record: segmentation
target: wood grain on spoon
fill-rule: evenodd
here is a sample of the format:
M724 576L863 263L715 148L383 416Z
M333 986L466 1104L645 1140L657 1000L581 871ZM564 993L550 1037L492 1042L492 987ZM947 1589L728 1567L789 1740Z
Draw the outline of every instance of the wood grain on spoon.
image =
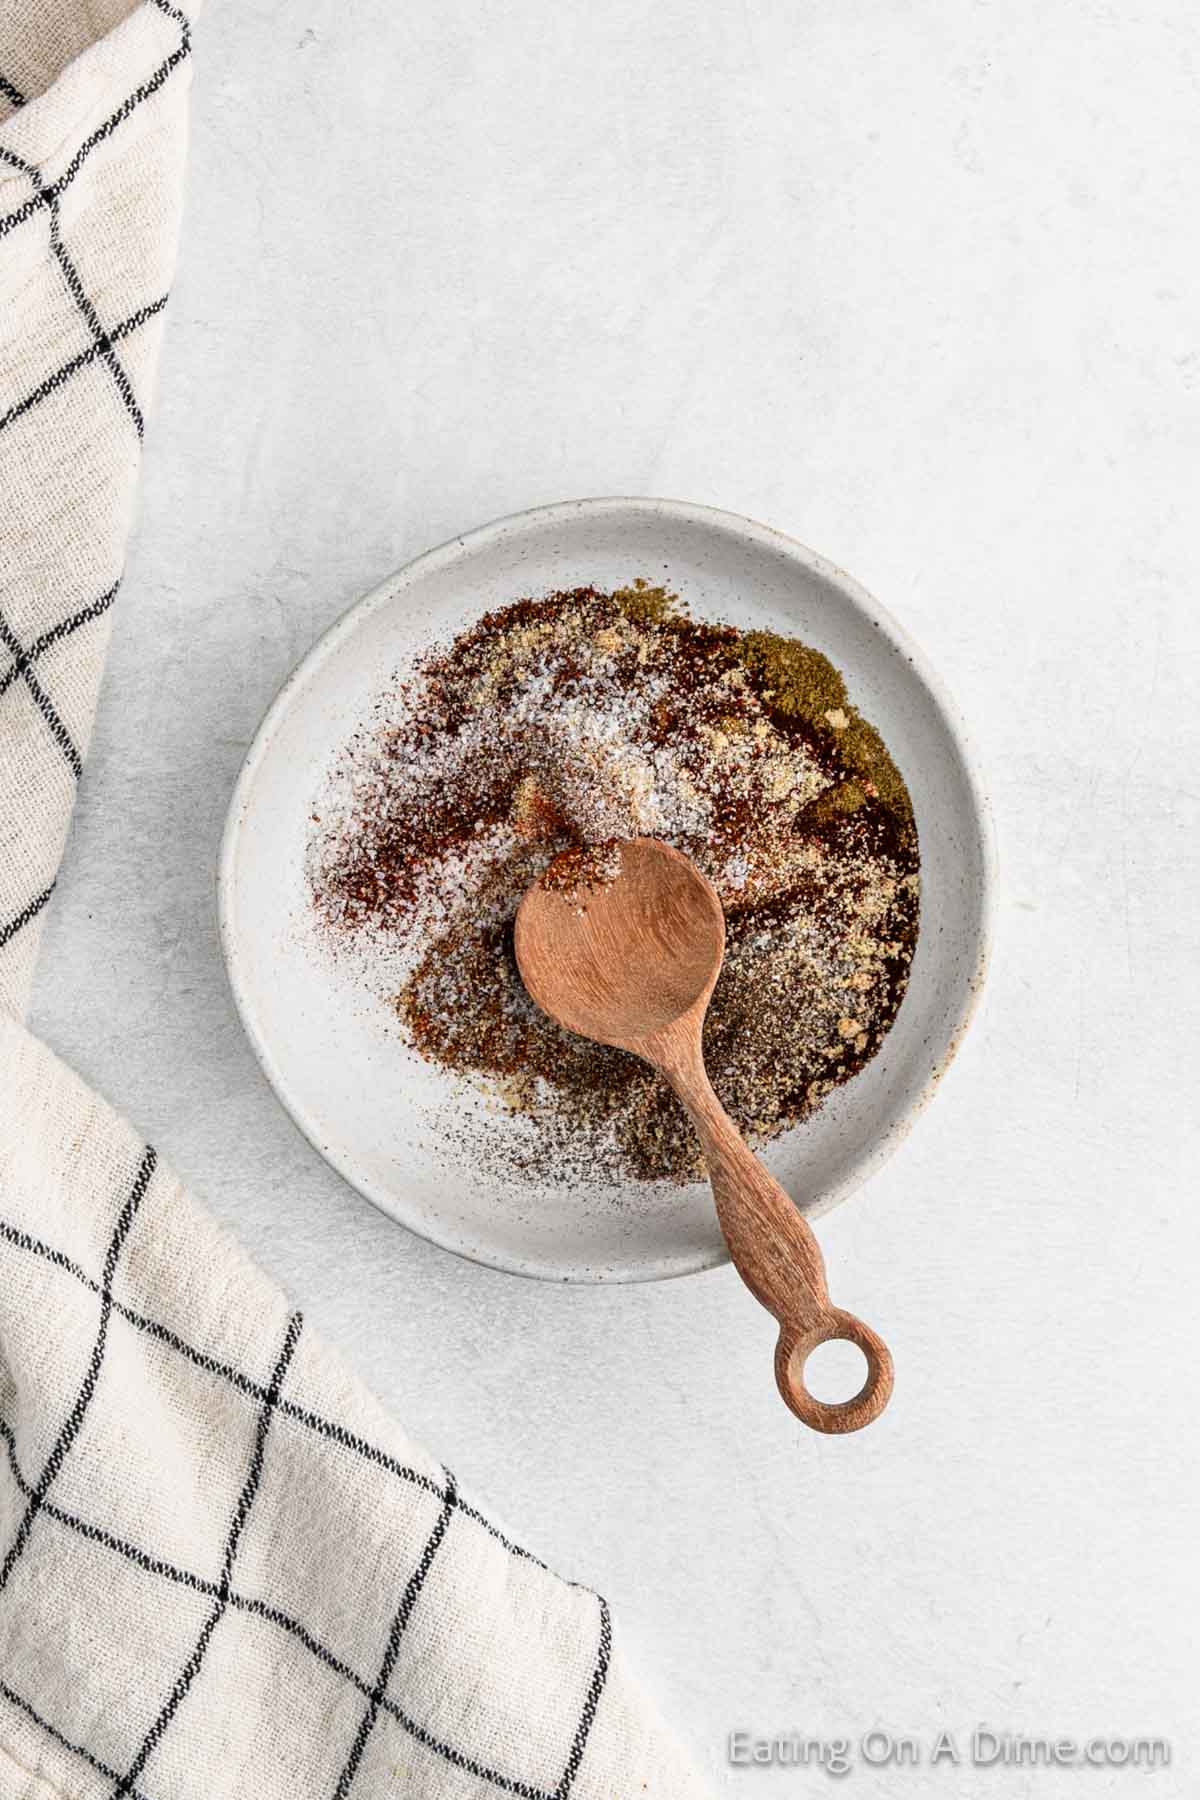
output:
M775 1357L776 1381L784 1401L803 1422L822 1432L850 1432L874 1420L888 1403L894 1377L889 1351L873 1330L829 1301L822 1254L812 1230L787 1194L751 1152L712 1089L704 1066L701 1028L724 955L725 921L717 893L689 858L657 840L641 838L622 843L614 853L615 873L589 878L585 857L576 880L540 880L526 893L516 917L515 946L520 973L534 1001L561 1024L582 1036L635 1053L661 1072L686 1108L701 1141L722 1230L741 1279L781 1326ZM868 1368L863 1388L852 1400L836 1403L818 1400L804 1384L804 1362L818 1343L846 1339L862 1349Z

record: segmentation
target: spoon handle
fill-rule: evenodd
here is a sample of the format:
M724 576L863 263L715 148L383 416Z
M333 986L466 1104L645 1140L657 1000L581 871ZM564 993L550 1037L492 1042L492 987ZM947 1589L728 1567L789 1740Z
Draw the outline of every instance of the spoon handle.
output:
M781 1326L775 1354L775 1375L780 1394L793 1413L812 1428L825 1433L847 1433L872 1422L886 1407L893 1385L892 1355L877 1334L855 1316L830 1304L821 1249L809 1225L788 1195L749 1148L711 1088L698 1048L674 1067L659 1064L696 1126L707 1165L719 1220L733 1260L744 1283ZM835 1339L850 1341L862 1350L868 1366L864 1385L854 1398L838 1404L817 1399L804 1384L804 1361L818 1344Z

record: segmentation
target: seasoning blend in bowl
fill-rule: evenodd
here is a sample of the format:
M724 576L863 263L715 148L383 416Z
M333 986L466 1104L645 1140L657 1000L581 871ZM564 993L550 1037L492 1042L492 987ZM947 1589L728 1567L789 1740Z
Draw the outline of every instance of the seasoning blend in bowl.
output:
M320 1155L387 1214L431 1241L493 1266L558 1282L653 1280L715 1267L729 1256L695 1141L674 1101L644 1064L560 1032L527 1000L512 959L511 922L520 895L561 850L601 855L612 840L646 836L679 847L716 885L727 922L728 956L708 1014L704 1052L720 1095L786 1193L810 1221L851 1194L895 1149L936 1088L973 1012L985 965L993 870L988 813L954 707L908 634L846 573L776 530L732 514L672 501L622 498L573 501L489 523L418 557L352 608L309 652L273 702L250 749L231 802L218 879L221 934L236 1005L269 1082ZM864 1269L863 1307L876 1286Z
M727 956L705 1024L704 1051L719 1098L751 1141L764 1144L805 1118L877 1053L904 996L919 925L919 849L910 794L878 731L851 705L842 675L818 650L775 633L693 620L666 589L640 581L609 593L588 586L501 606L397 676L340 753L310 821L306 876L325 951L360 968L424 1059L477 1082L530 1127L515 1136L450 1106L442 1123L449 1144L506 1177L575 1177L619 1191L629 1180L683 1183L703 1176L698 1144L678 1102L654 1072L629 1054L576 1038L542 1014L527 997L513 959L512 921L524 890L562 851L640 836L657 837L690 855L716 888L727 918Z

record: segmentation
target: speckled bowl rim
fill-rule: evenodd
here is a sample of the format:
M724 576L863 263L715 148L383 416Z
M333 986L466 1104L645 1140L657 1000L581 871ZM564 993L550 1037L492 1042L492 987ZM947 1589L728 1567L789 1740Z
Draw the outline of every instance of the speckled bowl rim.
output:
M534 1279L581 1285L627 1284L678 1278L720 1267L730 1260L723 1246L664 1267L660 1262L613 1272L596 1269L566 1277L560 1269L484 1254L427 1221L400 1220L371 1180L343 1166L338 1155L316 1138L302 1111L292 1104L237 972L233 920L236 853L249 790L298 684L309 679L374 612L395 602L398 591L440 568L471 558L500 539L517 537L581 517L633 512L721 529L780 554L838 589L903 657L930 697L960 757L962 773L978 828L979 880L976 958L946 1048L904 1113L863 1150L843 1177L804 1211L810 1219L826 1214L860 1188L895 1152L926 1108L959 1049L980 1002L990 960L994 925L997 856L993 816L967 727L944 683L898 620L846 571L782 531L746 516L703 504L640 496L584 497L541 506L501 517L422 552L348 607L298 661L268 707L254 735L234 785L218 856L217 899L219 934L227 976L241 1024L272 1091L312 1147L347 1183L403 1228L473 1263Z

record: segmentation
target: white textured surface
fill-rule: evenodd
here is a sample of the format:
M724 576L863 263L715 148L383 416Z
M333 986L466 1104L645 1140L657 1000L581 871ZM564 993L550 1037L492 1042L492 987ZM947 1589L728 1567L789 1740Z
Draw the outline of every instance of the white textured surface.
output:
M34 1026L136 1120L420 1435L565 1570L604 1586L679 1726L729 1791L768 1798L824 1789L825 1776L725 1769L724 1733L738 1726L830 1734L997 1726L1055 1735L1165 1733L1177 1763L1145 1788L1173 1799L1193 1789L1196 1433L1190 1391L1198 1260L1194 1190L1200 796L1195 466L1200 444L1200 335L1195 312L1200 20L1183 0L1120 8L1058 0L940 6L534 7L273 5L248 0L207 14L200 33L188 218L135 546L71 848L47 933ZM908 625L958 693L991 778L1005 871L997 959L985 1012L933 1108L895 1162L821 1228L843 1301L879 1320L898 1357L898 1393L886 1419L859 1438L821 1443L789 1423L770 1384L770 1328L727 1270L656 1289L563 1291L472 1268L411 1239L340 1185L269 1095L236 1023L216 947L212 870L226 800L246 743L284 673L343 606L421 548L491 516L577 493L675 494L764 517L844 563ZM1129 1772L873 1771L855 1768L856 1795L1127 1795Z

